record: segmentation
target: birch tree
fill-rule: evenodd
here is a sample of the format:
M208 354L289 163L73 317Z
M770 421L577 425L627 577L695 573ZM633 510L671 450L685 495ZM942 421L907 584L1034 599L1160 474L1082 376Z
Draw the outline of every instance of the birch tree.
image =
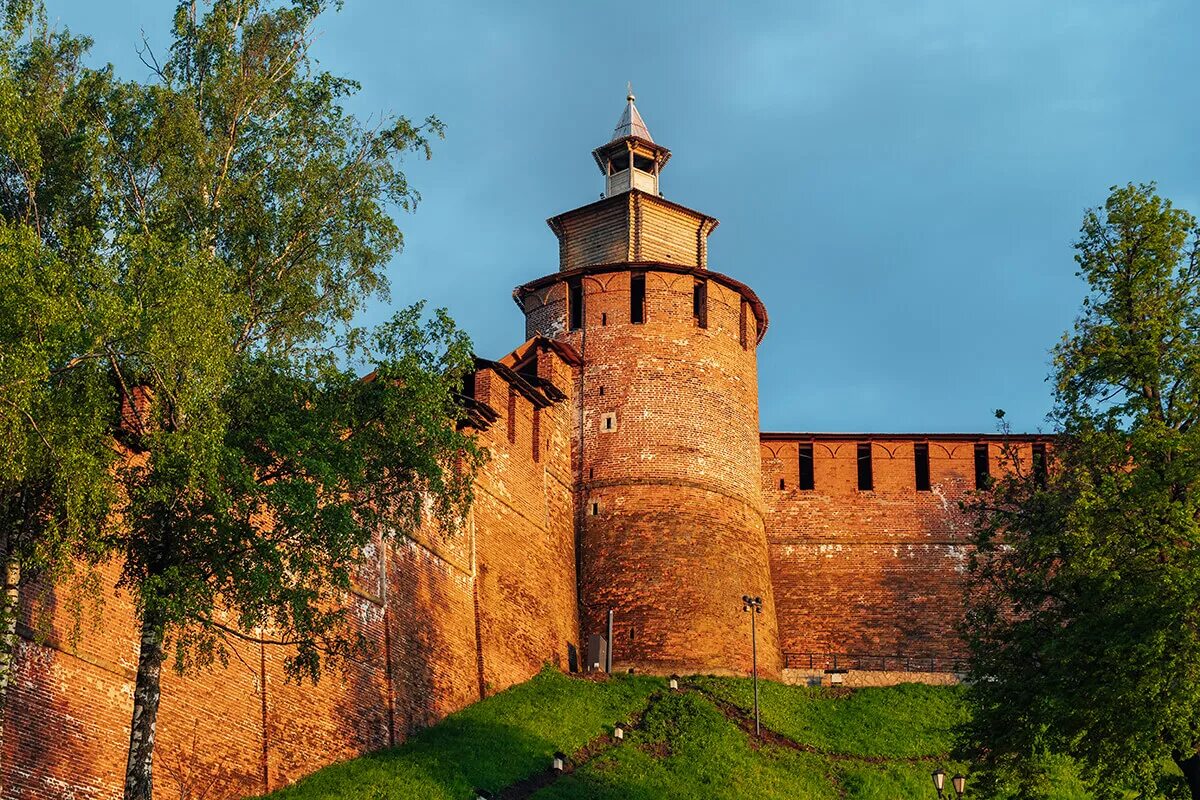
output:
M87 39L48 27L40 6L30 2L1 2L4 28L0 33L0 558L4 588L0 601L0 751L6 719L4 711L13 669L22 592L34 581L48 589L72 572L84 572L108 552L103 530L114 496L115 449L111 435L117 416L115 398L95 335L104 311L93 288L110 283L101 253L103 222L95 192L101 161L99 108L112 80L107 70L89 70L81 64L90 44Z
M288 647L290 675L318 679L324 663L347 655L356 645L341 611L355 563L384 519L412 526L425 505L452 528L470 503L473 472L481 455L460 426L457 392L471 364L469 342L446 315L411 307L371 333L353 324L365 300L386 295L385 267L403 242L391 213L413 208L418 198L399 166L406 152L426 156L442 125L432 117L417 125L402 117L361 121L341 106L359 87L318 68L308 53L324 2L217 0L203 7L184 1L175 12L171 50L161 58L149 49L142 51L153 81L114 87L106 120L106 184L121 322L106 338L113 383L137 419L122 430L122 443L133 455L120 471L125 526L113 537L125 563L121 586L136 598L140 633L125 800L151 800L156 720L165 661L184 671L223 659L230 642L247 639ZM372 380L362 380L355 367L370 367Z

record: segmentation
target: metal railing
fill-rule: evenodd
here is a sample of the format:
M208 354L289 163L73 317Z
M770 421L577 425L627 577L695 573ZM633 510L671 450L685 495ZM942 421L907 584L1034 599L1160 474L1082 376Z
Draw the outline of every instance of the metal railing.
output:
M837 670L888 671L905 672L963 672L965 666L959 658L931 655L792 652L784 652L784 669Z

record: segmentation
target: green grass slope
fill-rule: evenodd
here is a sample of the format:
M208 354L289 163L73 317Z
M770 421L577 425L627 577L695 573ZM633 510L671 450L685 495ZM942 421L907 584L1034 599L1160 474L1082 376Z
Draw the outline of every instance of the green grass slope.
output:
M629 717L646 706L649 696L664 685L659 679L631 675L603 682L572 679L548 668L531 680L474 705L415 735L399 747L327 767L291 786L268 796L273 800L471 800L474 786L496 791L545 768L556 750L572 754L596 736L611 729L612 722Z
M744 679L696 677L685 680L682 692L669 691L661 678L621 675L606 681L573 679L548 668L530 681L477 704L414 736L402 746L330 767L268 797L274 800L473 800L473 786L505 796L551 800L650 800L660 798L759 798L763 800L888 800L935 797L928 774L939 765L951 772L967 768L950 760L953 727L965 714L959 688L913 685L842 692L761 682L762 721L767 734L760 740L750 735L751 683ZM1045 800L1087 800L1069 768L1059 776ZM574 756L571 770L559 777L547 772L550 758L557 749ZM637 721L622 743L610 738L616 720Z

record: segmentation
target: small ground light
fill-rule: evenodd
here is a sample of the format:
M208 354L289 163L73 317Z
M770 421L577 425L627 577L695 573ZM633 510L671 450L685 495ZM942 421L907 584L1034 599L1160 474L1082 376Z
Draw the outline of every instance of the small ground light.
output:
M563 752L556 752L553 757L552 766L553 770L560 773L564 771L566 756Z
M669 679L669 688L676 691L679 687L679 675L671 675Z
M617 740L623 740L624 736L624 724L620 722L614 723L613 738Z
M946 774L944 770L939 768L930 774L939 798L943 797L943 791L945 783Z
M475 800L494 800L494 795L490 792L481 788L474 789L475 796Z
M945 798L944 792L946 777L946 773L943 769L939 768L930 774L939 798ZM950 780L954 792L959 800L964 797L966 776L960 773L956 773Z

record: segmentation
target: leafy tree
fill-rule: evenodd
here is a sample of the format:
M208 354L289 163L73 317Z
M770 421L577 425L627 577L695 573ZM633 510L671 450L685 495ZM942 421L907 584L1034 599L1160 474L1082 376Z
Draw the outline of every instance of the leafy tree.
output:
M113 393L93 337L97 315L89 285L104 281L103 264L97 259L102 227L93 182L100 161L97 110L110 84L109 72L86 69L80 64L90 41L47 26L40 6L32 2L0 2L4 26L0 34L0 451L0 559L5 590L0 598L0 737L4 727L4 702L11 676L22 587L37 578L44 588L102 557L106 550L103 533L114 490L112 467L116 455L110 435L116 417Z
M120 470L124 526L113 537L125 560L121 583L136 599L141 630L125 790L125 800L151 800L155 725L164 660L183 670L224 658L231 637L288 645L290 675L318 679L323 661L346 655L356 643L348 634L343 609L353 570L375 531L415 526L424 507L450 527L465 513L480 452L459 426L458 388L471 363L468 340L442 312L427 320L417 305L369 335L352 323L363 302L386 291L384 268L403 243L389 207L411 208L418 199L398 165L406 151L429 155L428 136L442 133L438 120L384 119L369 127L341 107L358 85L318 69L308 54L312 26L326 4L314 1L216 0L203 12L183 1L174 16L174 41L165 61L143 50L154 81L116 86L107 103L104 176L112 259L118 272L105 348L124 408L133 409L120 439L133 455ZM361 380L350 366L372 364L372 380Z
M1055 423L1059 432L1048 477L1022 463L975 506L978 523L965 630L972 654L970 695L976 712L963 740L991 776L1023 774L1034 783L1038 758L1049 751L1069 754L1080 762L1098 796L1159 796L1163 762L1170 758L1181 768L1193 798L1200 798L1200 436L1200 236L1194 216L1158 196L1154 184L1114 187L1104 207L1086 213L1075 257L1089 290L1078 320L1054 351Z
M169 654L181 670L223 659L231 637L290 646L289 674L316 679L327 662L354 648L342 610L352 573L374 532L416 526L424 509L452 527L470 503L473 472L482 455L460 428L456 393L471 363L468 341L447 316L413 306L370 334L352 323L365 300L386 294L385 266L403 243L390 209L412 209L418 198L398 166L405 152L429 153L428 136L442 134L438 120L381 119L368 127L340 106L358 86L317 69L308 54L312 26L326 4L313 1L215 0L202 15L187 1L176 8L173 46L164 62L142 51L155 77L146 84L114 82L108 71L90 72L79 67L88 41L48 31L33 1L11 0L0 55L0 268L0 436L12 457L0 465L0 539L11 585L20 567L33 563L49 573L115 552L124 560L120 585L136 599L141 636L124 797L149 800L161 670ZM16 596L5 592L0 675L7 676L16 617ZM114 497L119 499L119 525L104 526ZM367 381L353 371L364 364L375 368Z

